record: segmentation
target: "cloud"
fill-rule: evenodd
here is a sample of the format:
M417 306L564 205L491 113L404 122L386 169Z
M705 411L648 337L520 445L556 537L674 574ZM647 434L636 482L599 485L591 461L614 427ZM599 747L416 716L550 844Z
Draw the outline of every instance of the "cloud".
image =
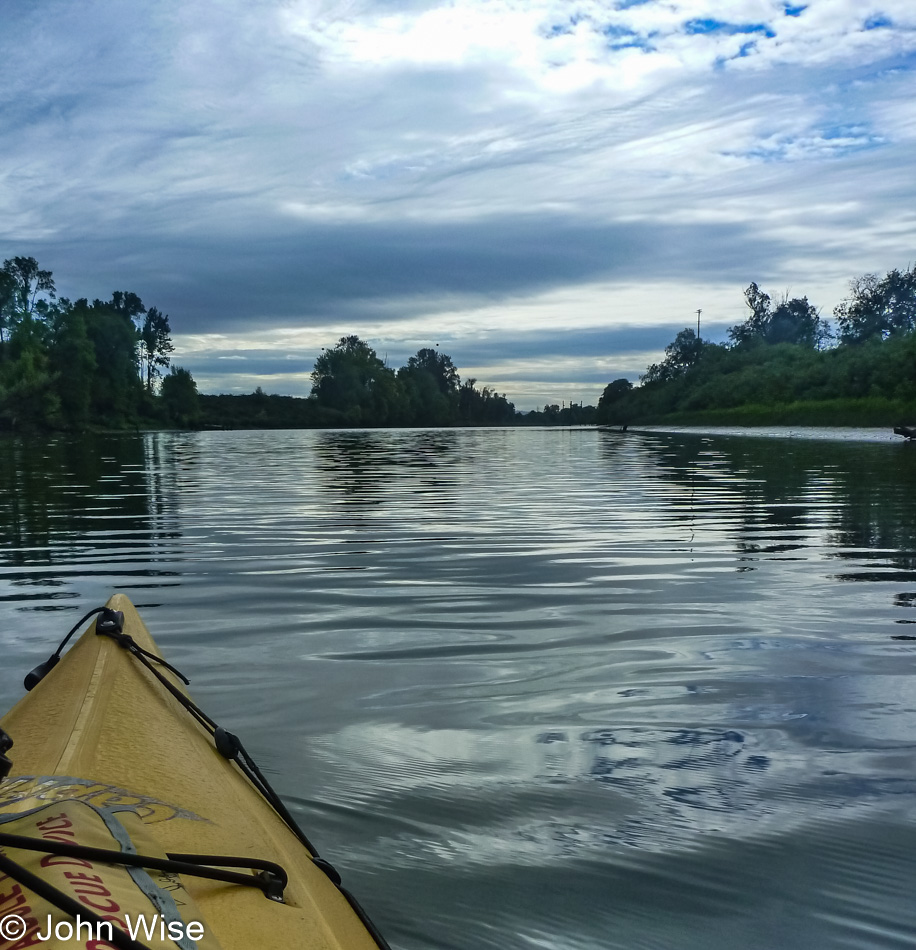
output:
M136 286L152 286L155 292L140 295L173 316L173 325L189 333L289 326L358 323L383 319L421 319L433 314L530 296L559 287L603 279L651 280L661 272L668 280L691 277L701 252L715 260L719 279L745 280L748 257L768 258L775 253L767 238L750 233L742 225L634 222L615 224L563 215L530 214L448 224L413 222L358 224L336 224L284 229L279 235L250 244L219 238L133 239L126 259L122 241L48 243L39 258L67 260L68 267L54 269L61 290L80 283L82 273L98 258L110 262L100 297L121 286L125 270L141 277Z
M511 94L527 83L563 93L601 82L614 93L653 83L670 72L701 70L737 59L760 58L764 64L832 61L842 63L853 56L886 59L889 53L913 49L916 14L906 0L892 0L879 11L855 3L827 0L794 6L769 0L737 0L727 6L702 0L614 4L597 0L457 0L394 11L387 4L365 5L349 17L336 5L324 14L310 2L292 3L285 18L290 31L315 43L332 64L387 70L407 65L417 68L436 66L494 68L517 75L502 85Z
M606 2L599 0L301 0L207 3L42 0L5 9L0 48L0 257L30 253L53 270L62 294L94 297L129 288L170 314L177 338L212 386L240 378L242 360L218 359L221 348L248 360L248 375L301 385L269 355L284 338L292 356L356 331L399 353L435 338L455 346L470 367L501 367L507 387L527 375L526 398L532 398L541 372L546 394L557 381L548 369L550 349L568 377L580 357L582 386L603 368L584 362L595 332L635 333L629 353L661 354L658 326L676 328L699 306L723 327L741 315L741 288L754 279L771 292L805 293L829 313L856 275L910 264L916 228L911 154L916 136L916 8L907 0L888 0L879 7L843 0L790 4L774 0ZM486 332L507 357L473 348Z

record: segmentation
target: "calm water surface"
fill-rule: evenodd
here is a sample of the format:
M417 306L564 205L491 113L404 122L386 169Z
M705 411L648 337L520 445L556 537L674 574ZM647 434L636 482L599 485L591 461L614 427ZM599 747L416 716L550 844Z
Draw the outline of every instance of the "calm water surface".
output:
M621 434L591 430L195 432L0 444L0 707L20 697L22 675L46 656L79 614L122 589L137 603L167 656L188 674L200 705L244 739L310 834L398 949L592 950L596 948L901 948L916 943L916 640L893 639L916 634L916 445L649 432Z

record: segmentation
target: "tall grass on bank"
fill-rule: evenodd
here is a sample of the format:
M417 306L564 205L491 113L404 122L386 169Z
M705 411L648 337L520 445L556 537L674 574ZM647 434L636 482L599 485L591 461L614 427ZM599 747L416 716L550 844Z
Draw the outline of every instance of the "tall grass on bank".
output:
M916 403L908 400L897 400L880 397L865 397L810 401L796 401L769 405L751 404L727 408L686 411L655 415L639 420L648 424L703 425L739 425L743 426L784 425L880 427L891 427L899 425L916 425Z

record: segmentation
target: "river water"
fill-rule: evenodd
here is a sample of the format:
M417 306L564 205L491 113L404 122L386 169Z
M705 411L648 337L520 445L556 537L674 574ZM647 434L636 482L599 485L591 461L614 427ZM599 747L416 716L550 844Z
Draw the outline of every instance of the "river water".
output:
M165 433L0 443L0 707L19 699L23 674L43 659L80 614L120 589L132 596L167 657L189 675L197 702L244 740L321 851L332 860L396 949L483 950L898 948L916 943L916 638L916 606L916 447L861 433L833 440L653 432L512 429Z

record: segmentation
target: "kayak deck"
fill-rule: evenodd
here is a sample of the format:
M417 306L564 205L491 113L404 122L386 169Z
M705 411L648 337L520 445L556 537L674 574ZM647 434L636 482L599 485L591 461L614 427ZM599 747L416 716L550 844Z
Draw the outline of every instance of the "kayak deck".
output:
M10 776L0 784L0 814L47 802L73 799L135 812L162 851L229 855L274 861L287 870L289 881L282 904L270 900L259 890L183 875L181 880L202 913L208 934L225 949L377 950L378 945L352 907L294 833L234 763L219 754L209 733L139 660L108 637L96 635L94 621L58 665L0 721L15 743L8 757L14 762ZM135 608L125 595L114 595L107 606L124 614L123 630L144 650L161 655ZM184 694L183 683L164 667L155 668Z

